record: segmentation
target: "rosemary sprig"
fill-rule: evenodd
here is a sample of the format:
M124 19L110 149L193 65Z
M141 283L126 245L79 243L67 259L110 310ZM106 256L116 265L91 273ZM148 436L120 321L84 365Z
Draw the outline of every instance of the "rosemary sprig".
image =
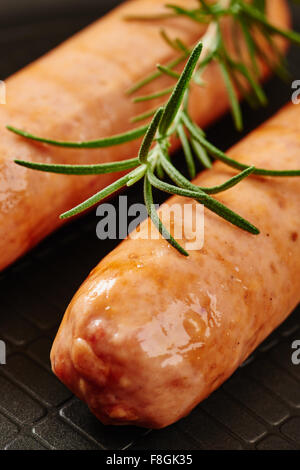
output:
M159 92L143 96L137 97L133 99L133 102L136 103L147 101L148 101L159 98L163 96L168 95L173 92L174 87L169 87L169 88L162 90Z
M285 59L278 49L274 40L274 36L280 36L300 45L300 34L293 31L282 29L270 23L266 15L266 0L220 0L210 4L205 0L199 0L199 7L190 9L170 4L165 4L171 16L184 16L195 22L210 25L202 39L205 51L204 56L198 67L198 72L193 76L196 84L203 86L202 73L210 63L215 62L219 64L230 101L235 126L239 130L243 128L242 114L238 97L238 93L253 106L267 104L267 98L258 80L259 76L259 69L258 58L262 59L268 66L284 80L287 76L287 71ZM233 42L237 51L235 55L228 53L225 39L222 33L221 22L224 17L230 17L232 22ZM146 84L159 78L161 74L154 72L131 87L128 91L129 96L136 92ZM244 39L250 61L250 65L242 55L236 37L239 32ZM269 42L271 53L264 53L257 39L257 31ZM170 72L184 60L186 56L182 55L167 65L166 69L161 68L160 72ZM172 49L178 51L178 37L174 40L163 30L162 37ZM126 20L147 20L147 16L137 17L133 15ZM241 77L247 85L241 83ZM135 96L134 101L139 100Z
M178 129L178 136L180 139L182 147L185 157L189 174L190 178L193 179L196 175L196 168L190 144L184 128L182 124L180 123L179 122Z
M150 125L121 135L121 142L130 140L135 132L139 137L144 136L139 151L138 157L123 161L117 162L92 165L70 165L48 164L15 160L16 163L30 169L62 174L85 175L101 174L129 170L133 170L80 204L60 216L64 219L74 216L93 206L125 186L130 186L143 179L144 183L144 199L150 218L161 234L170 244L182 254L188 256L187 252L170 234L161 221L153 203L153 187L165 192L193 199L228 222L251 234L259 234L259 229L235 212L211 196L229 189L238 184L252 174L267 176L300 176L300 170L276 171L245 165L229 157L207 140L205 134L190 117L188 113L188 104L190 84L198 65L203 44L199 42L193 50L177 82L167 103L156 111ZM170 142L173 135L180 137L183 146L189 173L192 178L195 173L195 159L199 159L207 167L212 166L208 154L241 172L218 186L210 187L200 187L194 184L175 168L171 160L169 153ZM51 145L58 145L55 141L37 137L9 126L9 129L26 138L38 140ZM115 144L120 143L120 135L107 138ZM172 184L164 180L164 172L171 180ZM106 147L107 139L103 139L99 141ZM68 143L59 142L60 145L68 146Z
M81 213L114 193L125 186L130 179L132 174L128 173L130 174L124 176L105 188L83 202L72 209L60 215L60 219L66 219L72 217Z
M162 108L159 108L154 117L150 125L141 145L139 153L139 160L141 164L143 164L147 163L147 161L150 150L152 144L158 128L160 124L162 117L164 114L164 108L160 107Z

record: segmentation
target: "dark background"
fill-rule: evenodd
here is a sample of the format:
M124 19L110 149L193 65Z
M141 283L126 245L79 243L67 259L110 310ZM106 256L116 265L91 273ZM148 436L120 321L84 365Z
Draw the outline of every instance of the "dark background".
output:
M190 416L165 430L151 431L129 427L123 428L105 427L90 414L85 405L75 398L50 372L49 352L54 335L70 298L90 271L118 242L100 242L95 235L96 220L94 212L58 231L12 267L0 275L0 338L5 340L8 346L7 364L0 367L0 449L208 449L300 449L300 366L293 366L291 360L291 344L294 339L300 339L300 311L294 312L286 322L268 338L226 384L192 412ZM1 50L0 79L5 78L52 48L120 2L112 0L0 0L0 46ZM270 102L267 108L255 112L244 105L245 126L244 135L256 127L291 98L291 81L300 77L300 52L293 46L288 55L292 74L290 82L285 85L275 78L265 86ZM208 131L208 138L225 150L242 136L234 130L230 116L226 116ZM141 186L136 186L127 192L131 201L141 200ZM300 31L300 7L293 6L294 26Z

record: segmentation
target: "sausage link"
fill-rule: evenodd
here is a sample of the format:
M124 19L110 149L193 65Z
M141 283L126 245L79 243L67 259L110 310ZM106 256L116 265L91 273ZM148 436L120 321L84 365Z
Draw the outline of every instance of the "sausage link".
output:
M205 211L205 242L201 250L191 252L188 258L181 255L164 240L140 240L138 234L124 241L95 268L76 294L68 308L52 349L51 358L54 372L74 393L87 402L93 413L105 424L132 424L153 428L160 428L169 425L187 414L226 380L265 338L286 318L299 302L300 282L300 178L273 178L252 176L216 198L255 224L261 231L260 235L254 236L238 229L209 211ZM289 105L230 150L229 155L241 162L271 169L292 169L300 167L300 107ZM221 183L235 173L222 163L216 163L212 169L201 174L194 182L201 186L213 186ZM192 201L181 197L172 197L161 209L171 204L184 205ZM183 221L179 216L174 219L173 232L182 227ZM149 220L141 225L140 234L147 231Z

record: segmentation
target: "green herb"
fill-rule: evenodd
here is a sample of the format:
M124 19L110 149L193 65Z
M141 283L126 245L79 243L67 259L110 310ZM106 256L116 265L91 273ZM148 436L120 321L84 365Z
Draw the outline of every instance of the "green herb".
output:
M86 149L105 148L110 147L133 141L143 136L146 132L148 128L148 125L146 125L124 133L101 139L83 142L70 142L58 141L39 137L11 126L7 126L8 130L20 136L42 143L60 147L75 148L81 149L88 148Z
M266 104L266 97L257 80L257 56L263 56L252 32L255 25L273 45L273 35L278 34L300 43L299 34L289 31L283 31L269 24L265 14L265 2L261 0L253 0L250 5L241 0L224 0L211 4L203 0L199 0L199 9L188 10L172 5L167 6L172 12L169 16L185 15L195 21L211 24L203 40L205 47L202 55L203 43L199 42L190 52L179 38L171 39L164 31L161 36L173 49L184 53L164 66L159 66L158 70L134 85L127 93L131 94L167 72L178 80L175 86L155 93L133 98L137 102L147 101L169 95L168 101L161 107L152 109L132 119L134 123L152 116L151 123L119 135L87 142L63 142L39 137L11 126L6 128L20 136L50 145L75 148L103 148L128 142L143 137L138 156L125 161L92 165L70 165L48 164L15 160L17 164L34 170L73 175L92 175L133 170L85 201L60 216L64 219L78 214L126 186L130 186L143 179L144 183L144 199L150 218L161 234L169 243L183 255L188 255L184 248L174 239L164 226L157 213L153 201L153 187L162 191L196 200L208 209L235 226L254 235L259 234L259 229L216 199L212 195L228 190L253 174L262 176L291 177L300 176L300 170L270 170L243 164L229 157L207 140L204 132L191 118L188 111L189 95L191 80L201 84L201 75L206 66L214 60L220 65L229 95L235 122L238 128L242 128L242 117L236 93L236 86L252 105ZM183 147L187 168L190 178L195 176L197 159L206 169L212 166L212 159L216 159L241 172L219 185L212 187L199 187L186 178L172 163L169 151L172 136L178 136ZM224 45L220 24L220 19L225 16L232 16L235 26L240 26L251 58L251 70L242 60L230 57ZM179 76L173 69L187 58L188 59L183 71ZM250 93L240 82L241 77L245 79L250 87ZM164 180L165 175L171 180L172 184ZM148 20L144 17L138 20Z
M189 9L166 3L166 8L171 11L170 16L184 16L197 23L211 24L202 39L206 52L205 56L198 66L198 71L194 76L195 83L202 86L201 76L204 70L211 62L219 63L228 94L235 126L239 130L243 129L242 116L237 92L251 104L266 105L267 99L259 81L259 71L258 58L260 58L283 79L287 78L286 60L278 49L274 40L274 36L280 36L300 45L300 34L293 31L282 29L270 23L266 15L266 5L264 0L253 0L249 2L242 0L220 0L210 4L204 0L199 0L199 8ZM233 40L238 58L228 53L225 39L222 32L221 22L224 17L231 17ZM136 84L127 91L131 95L150 82L159 78L162 75L155 72ZM168 73L176 76L172 70L184 60L185 55L180 55L179 57L160 69L160 73ZM166 43L174 50L182 52L183 47L179 48L178 38L173 39L163 30L162 36ZM239 32L244 39L250 61L250 65L242 55L236 39ZM257 31L268 41L272 54L263 51L257 39ZM137 17L132 15L127 21L147 20L147 16ZM241 76L246 81L247 87L241 84L240 80ZM188 51L188 47L184 45L184 50ZM149 20L153 19L150 15Z

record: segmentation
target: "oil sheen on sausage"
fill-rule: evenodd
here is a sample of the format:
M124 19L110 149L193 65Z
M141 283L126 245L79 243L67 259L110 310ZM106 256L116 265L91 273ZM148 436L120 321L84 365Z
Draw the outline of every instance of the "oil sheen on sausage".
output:
M141 240L136 236L124 241L95 268L76 294L68 308L53 346L51 357L54 372L72 391L88 404L93 413L105 424L132 424L153 428L160 428L169 425L187 414L226 380L264 339L290 314L300 300L300 178L279 179L253 176L228 191L217 196L219 200L255 224L262 232L256 237L237 228L205 209L205 240L202 250L191 251L188 258L181 255L164 240ZM230 150L229 155L241 162L271 169L292 169L300 167L300 106L289 105ZM212 169L197 177L195 185L212 186L222 183L235 173L218 162ZM173 197L166 204L189 204L190 200L180 197ZM174 230L184 222L178 216L174 222ZM142 232L147 230L149 222L145 221L140 228Z
M112 148L93 150L75 150L48 146L28 141L10 133L4 126L12 125L37 135L58 140L78 141L95 139L129 130L129 118L154 106L153 102L134 104L125 92L131 85L154 69L157 63L166 63L175 53L162 39L159 33L163 26L172 38L178 37L192 46L204 33L204 27L185 18L173 19L162 22L125 22L124 17L131 13L154 13L163 11L165 0L133 0L125 3L111 13L42 58L7 80L7 104L0 107L0 270L2 270L62 223L58 216L116 179L118 174L87 177L75 177L34 172L17 166L12 160L19 159L51 163L90 163L114 161L136 156L140 141ZM207 84L205 89L197 88L194 92L191 111L201 126L209 124L228 108L228 99L218 67L208 67L205 77ZM268 3L270 20L284 28L289 24L289 15L285 0L273 0ZM173 79L165 78L142 90L146 93L169 86ZM188 6L196 5L196 0L173 1Z

